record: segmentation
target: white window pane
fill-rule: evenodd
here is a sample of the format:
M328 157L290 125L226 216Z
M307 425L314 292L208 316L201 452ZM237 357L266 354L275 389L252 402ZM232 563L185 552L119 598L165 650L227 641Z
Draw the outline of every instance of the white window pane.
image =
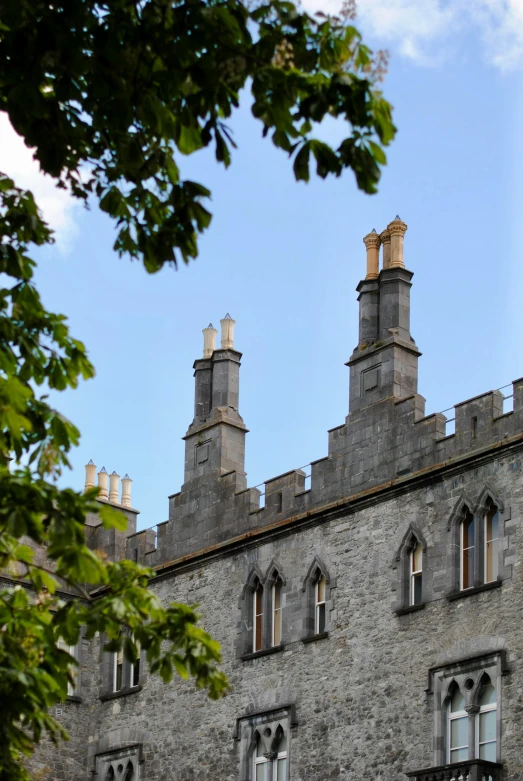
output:
M496 736L496 711L495 710L480 714L479 721L479 739L480 743L495 740Z
M464 698L459 689L456 689L452 697L451 704L451 712L458 712L464 710L465 703Z
M323 602L325 599L325 578L322 576L319 580L317 586L317 602Z
M286 781L287 777L287 758L282 758L277 760L277 781Z
M412 587L411 601L413 605L418 605L422 603L422 574L412 575L411 589Z
M468 717L463 717L461 718L451 720L451 749L461 747L466 747L468 744Z
M422 545L418 542L412 553L412 572L422 571Z
M480 745L480 759L482 759L493 762L496 762L496 741Z
M498 540L494 540L486 544L486 581L489 582L496 580L498 576Z
M317 606L317 621L316 632L319 634L325 632L325 603L324 603Z
M277 746L277 752L278 754L282 753L286 753L287 749L287 739L285 734L282 734L282 735L279 742Z
M494 686L489 683L489 684L482 686L479 698L479 705L483 706L496 703L496 691Z
M266 773L267 763L256 764L256 781L266 781Z
M468 760L468 748L463 748L456 750L451 750L450 755L450 762L453 763Z

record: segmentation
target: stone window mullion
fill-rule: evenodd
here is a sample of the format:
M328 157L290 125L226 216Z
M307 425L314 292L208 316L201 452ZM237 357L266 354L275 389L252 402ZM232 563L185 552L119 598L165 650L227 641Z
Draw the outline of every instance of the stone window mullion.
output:
M465 706L465 709L468 715L468 745L469 759L474 759L476 755L476 737L475 733L476 723L476 715L479 711L479 706L475 705Z

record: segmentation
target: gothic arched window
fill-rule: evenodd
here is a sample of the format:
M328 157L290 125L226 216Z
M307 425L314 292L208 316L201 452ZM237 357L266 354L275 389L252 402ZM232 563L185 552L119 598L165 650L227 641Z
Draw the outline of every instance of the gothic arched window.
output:
M278 575L272 586L272 646L279 646L282 641L282 595L283 583L280 577Z
M253 605L253 627L252 631L253 637L252 648L253 652L262 650L263 644L263 586L260 581L257 581L252 593Z
M468 507L464 507L463 512L463 517L460 524L460 589L465 590L473 587L475 583L475 519Z
M499 514L498 509L492 500L489 500L484 519L484 582L487 583L497 580L498 574L498 567L499 557L498 553L499 537Z
M253 756L254 762L254 768L253 781L287 781L287 761L288 757L287 748L287 738L280 724L278 727L276 738L271 745L269 750L267 750L267 744L258 733L256 744L256 749Z
M492 683L491 678L485 673L483 677L478 699L479 711L476 716L476 734L477 748L476 755L481 759L496 762L497 752L497 726L496 722L497 718L497 700L495 687Z
M468 715L465 709L465 698L456 684L448 704L448 762L453 763L469 759L468 732Z

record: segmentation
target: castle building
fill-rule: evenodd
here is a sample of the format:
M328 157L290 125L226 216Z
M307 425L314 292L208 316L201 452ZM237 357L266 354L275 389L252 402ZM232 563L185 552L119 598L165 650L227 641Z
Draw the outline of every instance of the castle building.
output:
M205 327L203 356L194 362L195 390L194 416L185 435L185 474L181 490L169 497L169 518L157 528L136 532L136 512L131 505L131 480L125 476L120 499L118 474L99 471L100 500L122 508L129 520L128 531L104 530L96 517L88 518L88 543L114 559L126 557L155 567L154 591L164 600L199 604L204 627L221 643L224 669L233 689L216 703L182 679L167 685L149 674L144 662L132 666L117 655L103 652L103 637L78 643L79 675L66 703L53 711L72 737L57 749L40 749L34 767L47 768L52 781L438 781L521 781L523 774L523 549L521 536L523 440L523 379L513 383L513 392L491 391L455 405L453 434L445 414L424 415L425 402L417 388L419 350L410 332L410 296L413 273L404 266L403 248L406 225L398 216L381 232L366 235L367 273L358 286L359 328L357 344L350 358L350 406L344 423L329 432L328 455L304 469L293 470L265 482L264 491L248 487L244 466L246 427L239 410L240 354L234 344L234 321L227 315L221 322L221 345L216 347L216 329ZM94 485L96 466L88 464L86 486Z

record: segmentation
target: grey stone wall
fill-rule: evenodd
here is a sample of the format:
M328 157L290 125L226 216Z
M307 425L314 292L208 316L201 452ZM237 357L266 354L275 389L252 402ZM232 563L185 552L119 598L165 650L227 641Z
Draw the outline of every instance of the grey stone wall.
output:
M279 708L294 707L295 723L290 729L290 781L325 781L330 778L351 781L401 781L406 771L434 765L435 696L428 690L430 669L491 652L505 651L507 673L501 677L501 756L507 781L520 781L522 776L523 738L523 584L521 564L521 515L523 507L523 454L519 444L465 464L447 466L444 470L351 502L341 509L241 540L225 549L195 556L164 570L154 586L163 599L199 603L205 626L222 645L225 669L233 691L216 704L180 680L166 686L156 679L145 678L140 692L102 702L99 695L103 689L100 641L95 639L89 648L91 669L82 678L83 702L64 705L64 723L72 724L73 740L44 761L52 762L57 781L71 777L61 769L85 761L85 772L73 778L90 779L96 755L133 745L141 745L140 778L149 781L193 780L248 781L241 774L241 718ZM464 495L478 507L487 488L503 503L502 552L503 582L496 588L450 600L453 560L451 519ZM248 598L244 587L254 566L263 576L276 561L285 578L282 650L244 660L239 653L246 631L242 617L242 599ZM411 525L419 529L425 541L423 609L401 615L396 611L400 578L397 555ZM327 637L308 643L306 577L316 557L326 564L331 581Z

